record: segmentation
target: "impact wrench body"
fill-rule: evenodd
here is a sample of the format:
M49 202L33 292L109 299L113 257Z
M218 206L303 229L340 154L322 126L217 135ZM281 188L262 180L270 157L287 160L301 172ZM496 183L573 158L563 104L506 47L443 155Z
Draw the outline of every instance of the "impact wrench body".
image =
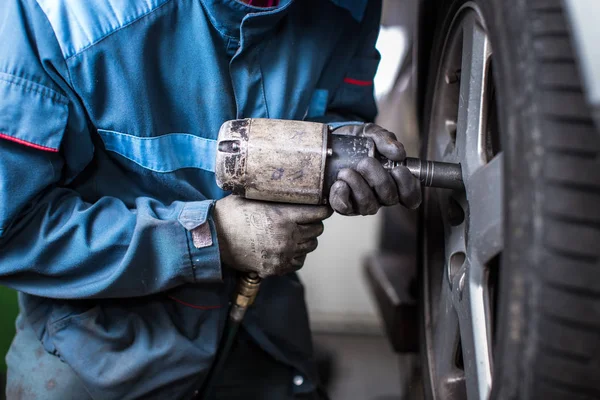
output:
M368 137L336 134L328 125L314 122L265 119L244 119L229 121L223 124L218 135L215 171L217 184L223 189L249 199L286 203L305 204L327 204L330 188L338 178L339 172L346 168L356 169L359 162L368 157L378 159L386 169L390 170L399 165L378 153L372 139ZM459 190L464 189L460 164L454 164L407 158L401 163L426 186Z

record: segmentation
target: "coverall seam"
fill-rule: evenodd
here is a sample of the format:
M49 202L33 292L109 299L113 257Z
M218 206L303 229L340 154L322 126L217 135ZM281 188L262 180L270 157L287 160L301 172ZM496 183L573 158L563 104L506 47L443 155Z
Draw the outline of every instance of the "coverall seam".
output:
M67 76L67 82L72 89L73 85L71 74L67 63L63 53L62 52L61 46L53 26L48 17L48 16L42 8L37 0L34 2L43 15L46 22L52 33L56 43L59 49L61 49L61 59L63 62L66 70Z
M40 95L61 105L67 106L69 103L68 99L60 93L48 87L32 81L22 78L10 73L0 71L0 81L4 82L10 85L18 86L22 91L26 92L35 93ZM2 75L7 75L15 79L8 79L1 76ZM22 80L30 84L31 86L27 85L23 82L19 82L18 80ZM36 86L40 86L39 88Z
M103 129L101 128L97 128L98 131L115 136L119 136L120 135L129 137L134 138L137 140L154 140L161 137L174 134L181 135L189 136L193 138L198 139L209 142L216 142L216 139L210 139L183 132L179 132L167 133L162 135L154 136L147 136L143 137L121 132Z
M91 43L76 51L72 54L63 56L67 62L73 58L80 55L89 49L93 47L114 34L122 30L131 26L137 22L145 18L150 16L154 13L158 11L166 5L173 2L173 0L166 0L161 4L156 7L124 23L120 26L108 32L96 39Z
M259 70L261 81L262 97L264 102L266 115L266 118L270 118L269 108L268 105L266 96L265 85L264 72L263 74L262 64L260 63L260 59L261 59L260 55L264 49L271 41L273 36L271 35L270 35L268 40L267 41L255 55Z
M190 308L200 310L213 310L222 308L222 305L197 305L187 302L184 301L174 296L170 295L166 297L178 303Z
M190 237L189 237L191 233L184 229L185 231L187 250L188 256L192 271L193 279L194 283L197 283L196 266L195 266L190 246Z

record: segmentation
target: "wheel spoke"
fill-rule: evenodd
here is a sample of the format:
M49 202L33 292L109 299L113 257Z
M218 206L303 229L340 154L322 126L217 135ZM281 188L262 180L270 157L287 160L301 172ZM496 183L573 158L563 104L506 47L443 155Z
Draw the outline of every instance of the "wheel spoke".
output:
M486 264L503 250L503 190L501 182L503 182L503 153L499 153L495 158L475 171L467 182L467 197L469 201L470 212L469 240L467 247L466 273L464 286L456 290L454 298L460 321L460 329L465 357L465 372L469 397L483 399L488 397L491 385L491 318L488 299L487 272Z
M463 26L463 41L461 71L461 80L457 126L457 142L458 155L462 162L463 174L466 179L476 169L484 163L482 151L484 102L486 77L488 70L488 60L490 53L489 42L485 31L478 21L474 13L465 18L465 22Z
M503 184L503 152L499 154L487 164L475 171L467 182L467 194L470 210L470 240L468 244L467 253L467 258L480 260L484 264L488 262L504 248L503 237Z
M452 303L452 295L448 284L444 282L442 290L442 294L438 316L435 324L434 350L436 355L435 374L435 378L437 385L437 394L439 398L448 400L461 399L465 398L465 380L464 371L460 369L457 364L459 337L459 327L458 316Z
M460 334L462 345L468 399L488 399L491 387L491 354L490 350L491 336L489 332L489 314L486 309L487 302L486 298L485 279L482 268L478 264L478 260L467 260L467 268L455 278L453 298L459 318Z

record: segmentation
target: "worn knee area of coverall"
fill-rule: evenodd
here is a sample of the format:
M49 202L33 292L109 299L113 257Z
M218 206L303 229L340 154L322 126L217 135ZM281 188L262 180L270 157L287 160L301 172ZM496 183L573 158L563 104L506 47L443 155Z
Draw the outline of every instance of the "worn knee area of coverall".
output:
M17 332L6 358L8 366L6 396L7 400L17 399L22 400L42 399L47 400L87 400L91 398L80 380L71 368L57 357L46 352L29 323L20 315L17 320Z
M6 358L8 370L6 396L7 400L17 399L22 400L92 400L81 381L70 367L56 356L46 352L30 325L23 317L19 316L17 320L17 333ZM315 392L293 395L290 384L294 373L292 368L275 360L255 343L243 329L229 360L217 384L214 396L210 400L224 400L237 399L241 394L246 398L258 398L268 400L321 400L326 399Z

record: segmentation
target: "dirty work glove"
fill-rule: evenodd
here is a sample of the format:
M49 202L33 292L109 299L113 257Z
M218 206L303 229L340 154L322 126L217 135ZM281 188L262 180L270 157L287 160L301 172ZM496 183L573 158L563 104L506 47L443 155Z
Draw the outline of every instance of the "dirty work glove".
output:
M307 253L314 251L317 247L317 237L323 233L324 227L322 221L332 215L332 210L325 206L295 205L263 202L245 199L238 196L231 195L216 202L213 215L216 227L222 261L229 266L243 272L256 272L262 278L274 275L283 275L298 270L303 266Z
M331 207L340 214L349 215L371 215L376 213L381 206L391 206L399 203L411 209L417 208L421 202L421 190L420 181L412 175L406 167L399 166L390 171L386 171L377 159L366 157L357 164L356 169L347 168L340 171L337 177L337 181L331 187L329 199ZM370 123L362 125L350 125L341 127L335 130L335 134L370 137L374 141L377 151L382 155L393 161L403 161L407 156L403 145L397 141L394 134L375 124Z

